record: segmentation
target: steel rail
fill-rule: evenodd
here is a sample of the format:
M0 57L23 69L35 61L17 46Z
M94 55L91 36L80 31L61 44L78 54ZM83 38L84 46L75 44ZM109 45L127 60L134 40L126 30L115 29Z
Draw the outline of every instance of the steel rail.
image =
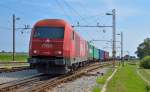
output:
M40 84L34 85L25 89L21 90L18 91L20 92L46 92L53 88L54 87L62 83L73 80L84 75L88 72L92 71L105 66L107 65L111 65L107 63L107 64L104 63L103 65L96 63L97 64L90 65L83 68L79 69L73 73L71 74L72 73L64 75L63 75L53 79L48 80Z

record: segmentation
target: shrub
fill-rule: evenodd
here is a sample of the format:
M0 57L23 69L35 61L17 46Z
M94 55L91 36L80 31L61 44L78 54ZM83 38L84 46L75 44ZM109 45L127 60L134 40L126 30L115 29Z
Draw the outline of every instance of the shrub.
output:
M150 56L147 56L143 58L140 63L140 67L147 68L145 69L150 69Z

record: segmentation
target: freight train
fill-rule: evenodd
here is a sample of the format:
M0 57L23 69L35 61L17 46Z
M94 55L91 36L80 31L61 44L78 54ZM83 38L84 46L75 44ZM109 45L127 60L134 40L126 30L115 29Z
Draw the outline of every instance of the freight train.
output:
M109 52L99 49L94 46L82 38L78 33L74 31L73 27L68 23L65 21L61 19L43 19L45 20L38 21L34 26L32 30L30 39L29 48L29 57L28 62L30 63L30 67L33 68L37 69L39 73L54 74L64 74L70 71L74 70L87 64L88 63L96 61L104 61L109 59Z

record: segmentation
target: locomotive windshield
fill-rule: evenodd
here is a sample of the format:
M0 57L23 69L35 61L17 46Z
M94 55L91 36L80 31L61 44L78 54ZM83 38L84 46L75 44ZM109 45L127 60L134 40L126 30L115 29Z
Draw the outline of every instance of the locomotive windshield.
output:
M63 38L64 38L64 27L35 27L35 31L33 37L36 38L46 38L55 39L56 37L56 39L60 38L58 39Z

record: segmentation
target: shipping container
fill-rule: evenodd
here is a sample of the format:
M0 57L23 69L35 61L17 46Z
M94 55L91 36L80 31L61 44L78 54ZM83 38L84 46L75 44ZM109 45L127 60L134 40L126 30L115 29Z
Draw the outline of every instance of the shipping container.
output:
M102 61L104 60L104 51L100 49L99 50L99 60Z
M93 60L94 56L93 50L94 52L93 48L95 47L88 42L88 58L89 60Z
M109 52L105 51L104 54L104 59L106 62L109 58Z
M95 46L94 49L94 60L98 60L99 58L99 48L98 50Z

